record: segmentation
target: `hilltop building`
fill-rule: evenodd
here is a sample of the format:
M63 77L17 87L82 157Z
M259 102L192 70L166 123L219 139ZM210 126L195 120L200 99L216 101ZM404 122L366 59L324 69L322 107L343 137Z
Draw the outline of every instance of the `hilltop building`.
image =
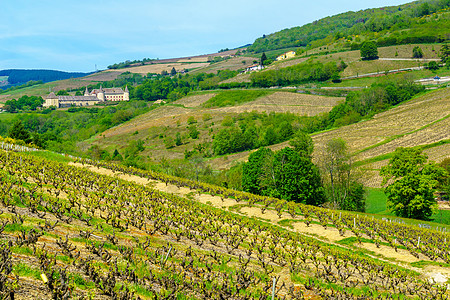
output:
M45 98L45 102L42 107L49 107L53 106L59 108L75 106L90 106L101 102L110 101L129 101L129 92L127 86L124 91L122 88L105 88L95 89L90 92L88 91L87 86L85 91L84 96L57 96L52 92Z
M277 57L276 60L278 61L286 59L295 57L296 53L295 51L290 51L288 52L287 52Z

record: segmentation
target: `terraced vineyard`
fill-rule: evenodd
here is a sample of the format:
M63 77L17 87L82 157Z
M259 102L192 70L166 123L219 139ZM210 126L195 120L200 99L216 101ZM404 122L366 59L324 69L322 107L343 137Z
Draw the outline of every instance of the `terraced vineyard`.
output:
M450 156L450 148L447 143L450 139L449 123L450 101L450 89L445 88L427 93L382 113L375 115L372 119L312 135L315 147L314 158L318 159L327 141L336 137L340 137L346 141L350 151L354 154L354 161L363 163L366 178L364 182L367 186L380 187L381 179L378 174L380 169L388 160L385 156L380 164L380 158L393 152L398 147L406 147L423 146L430 159L439 163L445 158ZM224 168L228 168L236 161L245 161L251 152L247 151L230 155L226 159L219 157L212 160L210 164ZM270 146L271 150L278 150L288 146L288 142Z
M447 268L450 263L450 235L443 229L425 229L342 212L295 204L272 198L262 197L156 173L113 165L84 168L85 160L71 165L42 159L30 154L0 151L1 176L0 213L0 297L18 299L43 298L147 299L364 299L380 298L385 299L448 299L450 294L443 275L432 277L442 283L431 282L420 268L390 260L373 252L363 251L365 244L406 252L428 264L437 263ZM358 246L312 235L318 226L351 240ZM259 211L262 218L251 214L255 210Z

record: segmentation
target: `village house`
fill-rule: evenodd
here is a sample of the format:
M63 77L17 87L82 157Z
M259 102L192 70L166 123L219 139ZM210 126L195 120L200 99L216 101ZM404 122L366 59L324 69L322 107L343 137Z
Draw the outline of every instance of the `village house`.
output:
M247 72L254 71L258 71L263 69L265 67L259 64L254 64L256 65L252 65L248 67L247 67L245 71Z
M59 108L75 106L89 106L94 105L101 102L110 101L129 101L129 91L127 87L123 90L122 88L103 88L95 89L90 92L88 91L87 86L85 91L84 96L58 96L52 92L45 98L45 102L42 107L55 107Z
M276 58L276 61L278 61L286 59L295 57L296 53L295 51L291 51L287 52L281 55Z

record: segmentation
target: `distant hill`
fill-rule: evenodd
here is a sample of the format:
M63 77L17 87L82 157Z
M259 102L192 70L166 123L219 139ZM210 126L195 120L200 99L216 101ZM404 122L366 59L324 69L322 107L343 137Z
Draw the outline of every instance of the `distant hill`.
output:
M450 32L447 15L440 19L437 13L445 13L449 10L450 1L444 0L426 0L424 1L416 1L402 5L362 10L357 12L351 11L333 16L324 18L302 26L287 29L258 38L252 45L248 47L248 51L259 53L260 52L286 48L291 47L322 46L341 38L346 38L349 42L356 45L362 41L360 35L366 35L366 38L376 40L383 46L398 44L443 42ZM314 41L322 41L318 46ZM433 25L429 26L430 21Z
M82 77L92 73L70 72L59 71L53 70L34 70L12 69L8 69L6 70L0 70L0 77L7 77L7 83L1 88L5 89L14 85L18 85L32 81L52 82L53 81Z

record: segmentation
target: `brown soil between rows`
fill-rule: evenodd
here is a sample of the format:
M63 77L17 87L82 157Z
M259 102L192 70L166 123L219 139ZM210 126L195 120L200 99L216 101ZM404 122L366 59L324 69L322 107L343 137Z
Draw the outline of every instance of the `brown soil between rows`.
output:
M154 188L164 192L176 194L182 196L186 196L195 191L184 187L179 188L174 185L156 181L132 175L126 175L119 173L115 173L109 169L87 166L90 170L104 175L117 176L122 179L145 185L150 184ZM342 237L338 230L333 227L329 227L325 228L321 225L312 223L308 226L298 218L293 220L293 230L300 233L315 236L322 240L333 242L337 242L343 239L354 236L352 232L347 230ZM401 262L409 263L421 260L427 260L426 256L422 256L418 259L411 255L407 250L399 249L396 252L393 248L382 245L378 249L375 244L367 243L363 243L360 245L356 244L355 246L363 248L389 259L394 259ZM252 207L244 206L239 209L239 213L251 217L264 219L278 226L278 222L284 219L292 219L287 213L283 213L280 219L275 211L267 209L263 214L260 207ZM221 197L195 193L194 197L197 201L222 209L226 209L238 204L243 204L233 199L227 198L222 199ZM69 163L72 165L80 167L86 167L79 163Z

